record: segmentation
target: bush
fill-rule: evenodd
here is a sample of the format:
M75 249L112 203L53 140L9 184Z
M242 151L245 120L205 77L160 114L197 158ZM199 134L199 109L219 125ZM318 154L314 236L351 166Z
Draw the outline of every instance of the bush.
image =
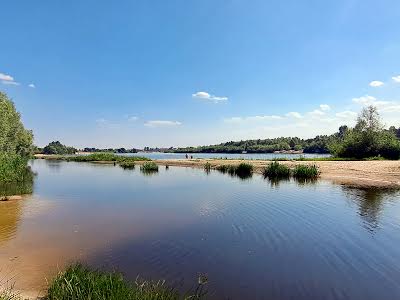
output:
M120 162L120 163L124 162L145 161L149 161L151 160L145 157L133 156L125 156L117 155L113 153L92 153L94 154L86 155L82 155L65 157L61 157L58 159L68 160L66 161L87 162L95 161L116 162Z
M149 173L158 172L159 168L157 164L154 162L145 162L140 168L140 170L144 173Z
M60 155L75 154L75 153L77 150L75 148L66 146L62 144L58 141L53 141L43 148L42 152L45 154L56 155Z
M253 170L253 165L252 165L248 163L241 163L236 167L235 172L235 174L240 177L245 176L250 176L252 174Z
M195 293L181 297L176 290L167 286L164 281L151 281L137 280L132 284L124 280L123 276L117 272L107 273L97 271L93 271L79 264L70 267L64 272L58 275L50 285L48 289L48 294L46 299L51 300L72 299L121 300L136 300L147 299L152 300L201 299L204 294L202 287L197 289Z
M271 163L263 170L263 173L264 177L275 178L286 178L290 176L290 168L285 165L279 164L279 163L275 161Z
M124 161L120 163L119 162L119 166L123 168L124 169L135 169L135 162L133 161Z
M24 158L17 154L0 153L0 182L22 182L28 178L26 177L31 177L30 173L31 173L30 169L27 165L27 158Z
M320 173L318 166L314 165L296 165L294 169L293 170L293 177L297 178L298 179L314 179L318 177Z

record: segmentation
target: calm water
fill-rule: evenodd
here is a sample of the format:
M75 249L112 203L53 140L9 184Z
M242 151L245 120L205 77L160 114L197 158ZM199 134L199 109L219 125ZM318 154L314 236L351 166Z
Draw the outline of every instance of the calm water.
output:
M188 155L192 155L194 159L195 158L217 158L240 159L264 159L268 160L280 158L296 159L301 157L310 158L326 157L330 157L330 154L291 154L275 153L253 154L238 154L216 153L188 153ZM185 153L171 153L149 152L137 152L139 153L127 154L123 154L121 155L134 156L143 156L147 157L151 159L185 159Z
M108 269L117 269L133 280L139 274L144 278L165 279L184 290L196 283L198 274L207 274L210 299L400 299L400 193L394 192L350 189L323 181L315 183L299 183L292 181L270 182L259 176L244 180L215 172L207 174L201 169L180 168L160 169L159 174L143 175L138 169L129 171L110 165L36 160L31 165L38 174L33 185L33 195L22 201L0 202L0 269L15 277L18 289L31 289L45 286L45 279L52 276L67 263L78 259L91 265Z

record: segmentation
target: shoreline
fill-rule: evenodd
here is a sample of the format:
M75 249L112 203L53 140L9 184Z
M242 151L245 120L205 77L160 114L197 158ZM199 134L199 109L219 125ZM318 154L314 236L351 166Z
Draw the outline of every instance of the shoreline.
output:
M279 163L292 168L297 164L317 165L321 173L320 176L321 179L329 180L336 184L344 185L357 188L374 188L391 189L400 188L400 161L380 160L382 161L279 161ZM272 161L266 160L235 160L213 159L190 159L186 160L178 159L172 159L170 160L155 160L156 163L160 165L203 168L207 162L214 168L219 165L236 165L245 162L253 165L255 174L262 174L262 170Z
M287 160L283 160L278 162L292 168L298 164L317 165L321 173L319 178L329 180L334 183L358 188L380 188L387 189L400 188L400 160L395 160L347 161L329 161L307 160L303 161ZM205 164L208 163L214 168L220 165L236 165L245 162L253 165L255 174L262 174L263 169L273 161L269 160L231 159L220 159L196 158L194 159L165 159L153 160L157 165L182 167L203 168ZM42 159L57 160L61 156L53 155L35 155L35 158ZM114 161L92 161L92 163L109 164L114 164ZM145 161L135 161L135 164L141 165Z

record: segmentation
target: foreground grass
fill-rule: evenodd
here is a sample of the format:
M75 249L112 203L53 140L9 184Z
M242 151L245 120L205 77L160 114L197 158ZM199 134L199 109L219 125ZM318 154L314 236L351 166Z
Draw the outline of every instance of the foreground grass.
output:
M181 295L174 289L167 286L164 281L147 281L137 280L133 283L127 282L120 273L106 273L98 271L93 271L82 265L77 264L70 267L64 272L58 275L49 287L47 300L60 300L69 299L73 300L84 299L109 300L164 300L187 299L201 299L204 295L203 286L205 282L199 282L198 288L193 292L186 295Z
M291 175L297 179L315 179L319 177L320 173L318 166L314 165L305 165L299 164L295 166L292 170L289 167L279 163L279 162L275 161L266 166L262 172L264 177L273 178L271 179L287 178Z
M271 163L262 171L264 177L275 178L286 178L290 176L290 168L285 165L280 164L276 161L275 161Z
M320 173L319 168L315 165L296 165L292 173L293 173L293 177L300 179L313 179L318 177Z

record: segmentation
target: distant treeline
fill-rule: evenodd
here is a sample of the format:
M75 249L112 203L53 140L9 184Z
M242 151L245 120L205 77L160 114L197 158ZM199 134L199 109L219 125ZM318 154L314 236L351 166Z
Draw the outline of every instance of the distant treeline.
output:
M106 153L136 153L138 149L134 149L116 148L118 149L110 148L104 149L94 148L90 148L88 147L81 150L77 149L73 147L67 146L58 141L53 141L43 148L37 148L35 152L38 153L46 154L63 155L74 154L78 152L97 153L101 152Z
M355 144L360 143L364 145L369 151L370 155L380 155L387 152L382 150L385 143L391 142L395 150L400 143L400 128L392 126L388 129L384 129L379 126L373 127L367 127L364 119L373 118L379 123L379 116L374 107L370 107L361 113L355 128L350 128L345 125L339 127L338 132L331 135L320 135L310 139L303 139L296 137L282 137L278 138L234 141L214 145L194 147L188 147L169 150L169 152L184 153L240 153L244 152L251 153L272 153L276 151L290 151L288 150L302 151L306 153L332 154L340 156L357 157L363 154L362 149L355 149L346 151L339 147L344 143L350 143L350 138L352 138L351 143ZM363 113L367 115L363 119ZM381 142L382 146L376 146ZM396 157L397 154L389 155Z

